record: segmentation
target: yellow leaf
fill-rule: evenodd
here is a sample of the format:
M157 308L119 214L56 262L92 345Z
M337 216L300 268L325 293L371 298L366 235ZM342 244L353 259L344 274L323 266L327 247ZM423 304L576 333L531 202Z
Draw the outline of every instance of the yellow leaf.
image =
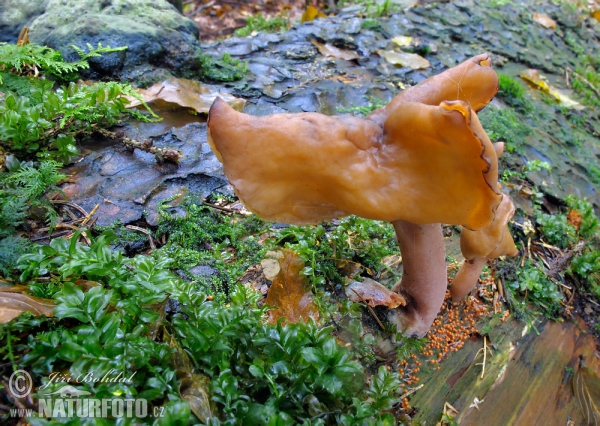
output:
M519 76L534 86L553 97L562 105L568 108L579 110L586 108L583 105L572 99L548 83L547 79L535 69L530 69L522 71Z
M358 59L359 55L352 51L338 48L328 43L322 44L314 39L310 41L316 46L321 54L324 56L333 57L340 59L347 60L351 60Z
M533 16L533 20L546 28L556 29L556 24L557 24L555 20L549 17L548 15L539 13L535 13Z
M398 52L390 50L385 51L383 50L377 50L377 53L387 61L393 65L398 65L404 67L408 67L412 69L425 69L431 66L429 61L419 55L411 53L403 52Z
M326 18L325 14L321 12L315 7L311 5L309 5L303 13L301 18L301 22L303 22L312 21L318 17Z
M413 40L412 37L404 36L399 36L392 38L392 41L401 47L409 46Z
M600 9L591 12L591 16L598 21L600 21Z
M593 370L588 367L582 365L573 378L573 390L586 420L586 425L600 425L600 380Z
M235 109L241 111L246 101L235 97L228 93L219 91L195 81L186 79L174 78L154 85L147 89L138 89L138 92L144 102L151 104L154 108L157 103L160 109L176 106L188 107L193 109L200 113L208 113L210 107L215 99L219 97L225 101ZM136 99L131 97L126 97L131 102L126 106L129 108L138 106L142 103Z
M298 322L300 318L309 319L307 317L318 318L318 310L313 300L313 296L310 290L310 286L306 282L306 278L301 273L305 266L303 260L294 252L290 250L283 250L283 256L279 260L280 271L273 279L272 285L269 289L265 304L272 307L269 311L269 320L276 323L280 318L284 318L288 322Z
M7 323L24 312L30 312L36 315L43 315L52 317L55 306L54 300L50 299L43 299L28 295L16 292L11 292L10 288L0 288L0 324L4 324Z

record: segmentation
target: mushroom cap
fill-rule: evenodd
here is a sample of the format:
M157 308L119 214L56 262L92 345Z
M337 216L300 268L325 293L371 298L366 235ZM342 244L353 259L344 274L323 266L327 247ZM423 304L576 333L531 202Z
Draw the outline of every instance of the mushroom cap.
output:
M486 258L494 258L505 255L515 256L518 252L507 225L514 214L515 208L510 196L502 193L502 200L496 212L496 216L492 222L488 227L475 231L464 229L461 232L460 244L462 253L467 260L477 257Z
M441 73L431 77L414 86L406 89L392 99L389 104L374 111L366 117L381 125L394 109L404 102L418 102L430 105L438 105L443 101L461 100L467 102L472 109L477 112L483 108L493 99L499 88L498 76L491 66L491 60L488 54L484 53L471 58L456 66L448 69Z
M331 117L316 113L280 114L258 117L237 112L218 98L209 111L209 143L223 164L223 170L240 198L249 209L265 219L296 224L316 223L350 214L377 220L405 220L415 223L441 223L459 224L474 229L483 228L491 222L501 197L497 187L497 158L493 147L472 110L463 101L443 102L437 107L416 103L403 103L394 110L382 128L370 120L353 117Z

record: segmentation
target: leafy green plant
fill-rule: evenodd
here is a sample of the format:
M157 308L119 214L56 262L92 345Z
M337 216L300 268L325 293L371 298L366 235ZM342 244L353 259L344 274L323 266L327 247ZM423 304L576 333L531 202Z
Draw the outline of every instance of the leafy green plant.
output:
M53 190L58 190L56 184L67 176L59 172L60 164L50 160L41 162L36 169L32 164L13 162L10 171L0 174L0 237L10 236L23 222L27 216L37 209L39 213L44 214L48 222L52 222L56 217L56 212L45 194Z
M242 79L248 70L247 62L237 59L233 59L229 53L224 53L220 59L212 55L199 52L197 56L200 64L202 77L211 81L220 82L227 82L236 81Z
M32 43L20 45L0 43L0 85L3 85L3 74L8 72L19 75L46 74L51 75L62 80L74 80L77 76L77 71L89 68L88 58L97 57L104 53L108 53L126 50L128 47L120 47L114 48L102 46L99 42L96 48L87 43L88 50L87 54L81 49L72 44L73 49L79 54L80 60L73 62L65 62L61 52L48 47Z
M586 283L590 291L600 298L600 251L592 250L593 251L588 251L576 256L573 258L569 267L569 271L575 274Z
M525 267L516 271L516 280L511 281L507 284L510 289L514 291L518 291L525 294L528 299L541 309L543 314L549 317L556 317L560 302L563 298L562 294L558 289L557 285L553 282L539 269L531 263L527 263Z
M234 35L241 37L245 37L250 35L255 32L273 32L284 31L288 29L290 25L288 17L284 15L276 16L272 18L266 18L260 13L253 16L249 16L246 20L246 26L235 30Z
M553 215L539 212L536 216L536 221L545 237L546 237L549 243L564 249L575 243L577 240L577 233L576 229L572 224L568 223L566 215L562 214L557 214Z
M226 424L258 424L264 419L276 420L284 424L306 421L338 424L344 420L353 420L345 424L374 424L377 419L388 419L392 416L378 411L390 407L399 384L397 377L382 370L372 379L370 387L365 386L363 368L351 358L348 349L338 345L329 327L319 328L312 319L307 323L264 325L259 323L264 311L255 307L256 296L246 287L238 286L232 294L229 309L224 310L213 302L196 303L193 298L181 300L185 309L172 320L184 346L196 362L199 370L211 377L211 390L214 399L224 414Z

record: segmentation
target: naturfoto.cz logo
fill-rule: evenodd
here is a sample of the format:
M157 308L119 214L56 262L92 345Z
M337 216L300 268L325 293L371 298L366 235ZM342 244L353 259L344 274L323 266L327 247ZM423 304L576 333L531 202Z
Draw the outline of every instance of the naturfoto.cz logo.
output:
M50 376L50 383L39 388L38 410L26 409L12 409L10 413L12 417L26 418L31 417L54 418L131 418L164 417L164 407L152 407L150 412L146 399L120 398L101 399L90 397L91 392L78 389L69 384L72 379L68 376L60 376L53 372ZM15 370L9 380L8 390L15 398L25 398L33 391L33 381L29 373L24 370ZM96 381L92 372L82 376L82 382L119 382L130 383L129 379L123 379L121 372L116 377L109 377L112 370ZM61 383L66 384L56 391L49 393L41 393L51 383Z

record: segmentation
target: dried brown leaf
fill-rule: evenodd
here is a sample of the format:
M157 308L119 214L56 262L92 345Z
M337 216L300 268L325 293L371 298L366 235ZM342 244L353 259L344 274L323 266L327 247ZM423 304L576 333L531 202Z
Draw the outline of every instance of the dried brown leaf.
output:
M20 293L7 291L3 288L0 288L0 324L4 324L7 323L24 312L30 312L36 315L43 315L52 317L55 306L54 300L50 299L43 299Z
M540 13L535 13L533 16L533 20L546 28L548 28L555 29L557 24L555 20L549 17L548 15Z
M194 109L200 113L208 113L209 110L214 100L219 97L225 101L235 109L241 111L246 101L235 97L229 93L223 92L211 87L192 80L174 78L154 85L147 89L137 89L143 101L153 107L157 104L159 109L165 109L162 107L177 105ZM133 107L138 106L142 103L134 98L128 97L129 103L126 107Z
M328 43L323 44L313 39L311 41L313 45L315 45L323 56L332 57L345 60L351 60L358 59L359 55L352 51L338 48Z
M377 50L377 53L388 62L392 64L417 70L418 69L425 69L430 67L431 65L428 60L416 54L399 51L401 52L390 50Z
M372 307L381 306L385 306L391 309L406 305L406 301L403 296L391 290L374 280L367 278L362 282L352 282L346 289L346 294L349 299L357 303L363 302Z
M97 282L81 279L74 281L74 284L81 288L82 291L87 291L94 287L101 286L101 284Z
M314 303L312 294L304 276L301 272L305 265L303 260L294 252L290 250L283 250L283 256L279 261L280 271L273 279L265 303L272 307L269 311L269 320L276 323L280 318L284 318L288 322L298 322L301 318L308 319L308 317L318 318L318 309Z
M600 378L595 374L593 370L588 367L582 365L573 378L573 387L574 393L578 401L585 418L588 426L592 425L596 426L600 425Z
M200 374L191 374L180 381L179 392L181 398L189 403L191 411L195 414L202 423L207 423L207 420L213 416L210 402L211 400L209 392L210 384L210 380L207 376Z

